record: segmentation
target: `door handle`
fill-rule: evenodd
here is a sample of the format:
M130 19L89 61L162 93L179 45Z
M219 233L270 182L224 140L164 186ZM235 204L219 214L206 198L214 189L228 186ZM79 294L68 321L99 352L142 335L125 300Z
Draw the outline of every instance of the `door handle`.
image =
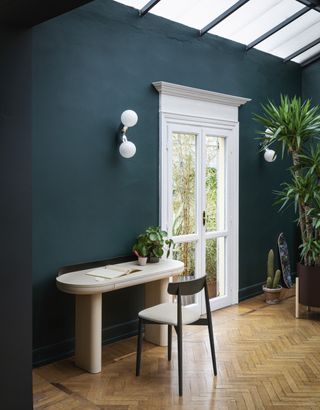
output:
M202 218L203 226L207 225L206 224L206 215L205 211L203 211Z

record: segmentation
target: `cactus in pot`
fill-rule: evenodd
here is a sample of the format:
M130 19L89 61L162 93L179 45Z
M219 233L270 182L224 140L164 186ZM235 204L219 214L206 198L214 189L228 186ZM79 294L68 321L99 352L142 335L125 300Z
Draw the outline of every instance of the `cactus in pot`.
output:
M278 268L274 274L274 253L272 249L271 248L268 254L267 269L267 278L266 287L270 289L274 289L278 288L280 282L281 272Z
M275 272L274 269L274 253L271 248L268 254L267 267L267 278L266 285L263 286L263 290L265 294L266 298L266 303L270 304L280 303L280 295L282 287L280 284L281 272L278 268Z

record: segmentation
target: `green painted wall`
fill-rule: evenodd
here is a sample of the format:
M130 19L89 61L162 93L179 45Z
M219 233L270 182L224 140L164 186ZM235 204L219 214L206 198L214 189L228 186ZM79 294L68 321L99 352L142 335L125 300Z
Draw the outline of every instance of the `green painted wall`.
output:
M304 99L311 98L314 105L315 104L320 105L320 59L312 64L302 69L302 96Z
M292 245L294 226L290 214L280 215L272 205L274 200L272 192L286 176L286 165L278 161L268 165L259 153L252 114L267 97L277 99L280 93L300 94L300 68L293 63L285 64L279 59L255 50L246 53L243 46L211 35L200 38L196 31L152 15L138 19L137 11L114 2L99 0L36 27L33 31L33 275L34 297L34 361L39 363L67 353L73 348L73 297L58 292L55 287L55 275L60 266L81 262L128 254L136 235L148 225L158 223L159 205L158 187L159 183L158 95L150 83L161 80L251 98L252 102L240 109L240 296L245 297L260 290L260 283L264 280L266 255L269 248L275 246L278 233L284 231ZM138 287L106 295L104 314L104 337L106 341L134 333L136 313L143 305L143 287ZM139 123L128 133L137 146L137 154L132 160L123 160L117 152L116 131L119 125L121 112L128 108L136 110L139 116Z

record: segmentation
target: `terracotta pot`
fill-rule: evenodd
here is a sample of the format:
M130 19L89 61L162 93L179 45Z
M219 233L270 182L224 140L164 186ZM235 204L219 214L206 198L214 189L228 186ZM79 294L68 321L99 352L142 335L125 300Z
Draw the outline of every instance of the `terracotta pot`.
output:
M268 288L264 285L263 284L263 289L265 296L266 299L265 300L267 304L276 304L280 302L280 297L282 286L279 285L277 288L271 289L273 288Z
M320 307L320 267L306 266L299 263L297 265L297 269L299 280L299 302L304 305L314 307Z

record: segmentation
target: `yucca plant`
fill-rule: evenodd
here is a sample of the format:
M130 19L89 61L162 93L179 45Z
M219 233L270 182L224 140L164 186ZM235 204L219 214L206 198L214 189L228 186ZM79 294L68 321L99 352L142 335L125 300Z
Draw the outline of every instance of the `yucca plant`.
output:
M305 266L320 266L320 142L320 112L318 106L311 106L311 99L302 102L301 98L294 97L291 99L287 96L281 96L279 106L270 101L262 106L263 115L254 115L254 119L265 127L266 131L260 132L264 148L276 145L281 149L283 158L285 151L292 157L292 166L288 169L292 177L290 182L281 184L282 190L276 192L278 202L281 210L294 203L295 210L298 214L298 223L300 227L302 243L300 247L301 260Z

